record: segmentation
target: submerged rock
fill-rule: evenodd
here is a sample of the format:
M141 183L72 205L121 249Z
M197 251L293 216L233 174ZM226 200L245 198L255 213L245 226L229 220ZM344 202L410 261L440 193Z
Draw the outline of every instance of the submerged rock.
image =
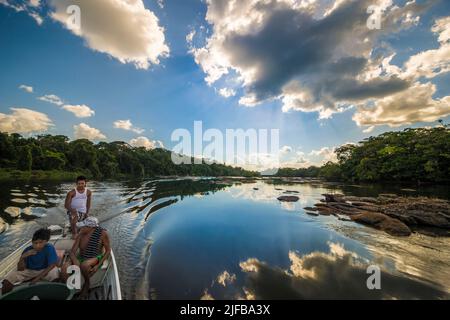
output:
M279 201L286 202L295 202L299 201L299 197L295 196L281 196L277 198Z

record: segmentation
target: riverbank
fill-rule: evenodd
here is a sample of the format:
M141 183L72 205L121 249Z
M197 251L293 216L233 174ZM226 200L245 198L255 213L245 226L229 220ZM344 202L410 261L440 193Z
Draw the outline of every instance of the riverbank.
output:
M11 169L0 168L0 181L27 181L31 180L36 181L53 181L57 182L70 181L75 181L76 177L84 174L81 172L73 172L54 170L47 171L41 170L24 171Z

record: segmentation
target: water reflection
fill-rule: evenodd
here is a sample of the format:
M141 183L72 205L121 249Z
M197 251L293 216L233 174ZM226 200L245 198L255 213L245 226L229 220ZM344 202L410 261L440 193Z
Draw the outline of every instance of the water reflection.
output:
M309 254L301 255L295 252L289 252L290 265L288 269L274 267L262 261L252 258L240 263L241 270L246 274L244 287L236 289L235 298L241 298L250 300L261 299L380 299L448 299L449 295L441 288L429 285L421 280L404 277L392 274L384 269L381 270L380 278L381 290L369 290L366 283L369 276L367 272L368 261L359 257L355 252L347 251L340 243L329 243L329 252L314 252ZM216 285L224 287L232 285L236 279L236 275L230 275L226 270L217 279ZM208 299L214 298L209 289L205 290Z
M396 238L379 231L330 217L311 217L302 209L318 202L324 193L334 192L362 195L373 195L387 190L369 187L328 184L318 181L249 180L223 179L186 179L93 183L87 185L94 193L91 215L97 216L110 233L119 268L123 293L126 299L233 299L386 298L447 298L450 290L450 242L448 238L433 238L415 234L408 238ZM3 185L0 195L1 216L11 227L0 236L0 259L10 253L30 237L35 229L43 225L65 223L64 199L66 192L73 188L72 184L44 184L28 185L12 183ZM375 263L383 267L382 291L368 291L366 285L366 265ZM294 195L299 197L299 202L287 203L276 200L280 195ZM415 195L424 190L416 190Z

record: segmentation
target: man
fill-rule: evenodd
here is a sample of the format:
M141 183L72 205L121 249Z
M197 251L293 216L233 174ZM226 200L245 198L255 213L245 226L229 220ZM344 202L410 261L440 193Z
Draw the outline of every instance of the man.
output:
M48 243L50 239L50 230L46 229L40 229L35 232L32 238L32 245L26 248L23 252L17 265L17 269L7 274L7 275L3 282L2 294L4 294L11 291L16 284L32 280L31 283L36 283L43 280L48 281L53 281L59 278L59 272L57 267L58 257L55 249L53 245Z
M77 265L80 269L84 279L84 284L79 297L85 297L87 294L90 287L90 279L108 258L109 258L111 250L109 236L106 230L100 227L97 218L93 217L87 217L84 221L77 223L77 226L80 230L75 241L70 253L70 257L72 264ZM66 270L69 265L63 266L63 279L68 277Z
M65 207L69 216L71 226L71 230L73 239L75 239L77 235L77 231L76 224L85 219L89 215L89 211L91 206L91 200L92 192L86 188L87 184L87 179L83 176L79 176L76 180L76 188L72 190L67 194L65 202Z

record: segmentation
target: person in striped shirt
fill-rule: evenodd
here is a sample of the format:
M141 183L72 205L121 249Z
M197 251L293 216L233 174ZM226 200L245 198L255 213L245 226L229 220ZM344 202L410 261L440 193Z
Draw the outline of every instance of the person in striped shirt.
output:
M110 241L107 231L100 226L97 218L93 217L88 217L83 221L76 224L79 229L79 232L76 238L70 253L70 258L73 265L77 265L80 269L84 279L84 284L80 294L80 298L86 296L90 287L90 279L98 270L109 257L111 252ZM66 265L61 272L67 275L66 268L67 270L68 265Z

